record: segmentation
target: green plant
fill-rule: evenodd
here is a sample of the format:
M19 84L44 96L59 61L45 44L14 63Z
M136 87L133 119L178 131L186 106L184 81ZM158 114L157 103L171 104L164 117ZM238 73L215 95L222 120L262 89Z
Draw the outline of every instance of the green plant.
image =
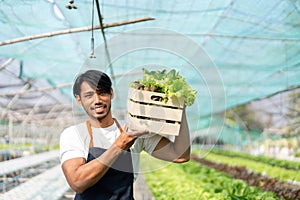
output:
M249 186L243 181L234 179L223 173L200 164L193 161L181 164L171 163L164 163L156 159L149 159L147 154L142 154L141 164L143 169L147 169L152 168L151 172L147 173L144 173L148 185L156 200L165 200L174 199L179 200L183 199L196 200L201 199L231 200L243 199L252 200L281 199L276 197L274 193L258 189L257 187Z
M226 156L231 157L238 157L256 161L268 164L272 166L280 167L288 169L296 170L300 170L300 162L286 160L282 160L270 157L262 156L251 155L246 153L241 152L237 152L220 149L214 149L210 152L217 154Z
M174 69L173 69L168 72L165 69L161 71L148 71L147 69L143 69L143 73L144 73L143 79L136 81L131 83L130 86L134 88L139 89L150 91L163 93L165 94L165 98L163 98L163 102L167 102L169 98L175 97L180 98L184 98L185 105L190 106L193 104L196 98L197 91L191 88L184 78Z
M277 166L273 166L262 162L258 162L250 159L238 157L230 157L223 155L210 152L210 153L206 155L205 159L213 162L217 162L227 164L233 166L243 166L250 170L251 170L256 173L262 174L266 174L268 177L275 178L278 180L283 181L294 180L299 182L300 180L300 176L297 170L294 170L282 168ZM193 152L197 152L196 150Z

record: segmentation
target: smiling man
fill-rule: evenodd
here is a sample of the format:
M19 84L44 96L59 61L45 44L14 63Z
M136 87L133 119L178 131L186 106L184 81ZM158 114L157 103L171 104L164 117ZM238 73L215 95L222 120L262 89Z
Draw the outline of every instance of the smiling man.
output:
M114 96L111 80L105 73L95 70L88 70L76 78L73 88L73 93L77 104L83 107L87 115L87 121L67 128L62 133L60 139L60 155L61 165L65 176L70 186L76 193L75 199L120 199L129 200L134 199L133 194L133 186L134 176L137 172L139 164L139 153L143 150L155 157L167 161L180 163L190 160L190 143L189 130L184 110L181 125L180 132L173 142L162 136L145 131L132 131L128 132L127 126L121 127L117 119L113 118L111 110L111 103Z

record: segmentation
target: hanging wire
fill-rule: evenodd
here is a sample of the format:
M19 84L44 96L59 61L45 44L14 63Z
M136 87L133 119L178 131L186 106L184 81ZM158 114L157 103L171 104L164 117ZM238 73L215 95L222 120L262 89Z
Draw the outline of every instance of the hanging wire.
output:
M103 26L103 19L100 8L99 1L100 0L96 0L97 12L98 12L99 24L100 22L102 36L104 41L105 49L106 56L109 64L109 66L111 73L111 77L113 77L114 77L114 75L113 69L110 56L107 44L107 42ZM114 85L115 83L115 82L114 78L113 79Z
M112 82L114 86L114 88L115 94L118 94L118 88L116 86L116 82L112 64L109 51L108 48L107 42L104 30L103 19L100 8L99 1L100 0L96 0L96 4L98 15L98 17L101 29L102 36L104 41L105 49L105 54L108 62L111 75ZM119 95L115 95L115 101L118 102L120 102L121 101L119 97ZM122 104L118 103L117 103L116 108L116 109L120 109L118 107Z
M92 7L92 28L91 35L92 33L91 40L91 51L90 58L96 58L96 56L94 54L94 4L95 0L93 0Z

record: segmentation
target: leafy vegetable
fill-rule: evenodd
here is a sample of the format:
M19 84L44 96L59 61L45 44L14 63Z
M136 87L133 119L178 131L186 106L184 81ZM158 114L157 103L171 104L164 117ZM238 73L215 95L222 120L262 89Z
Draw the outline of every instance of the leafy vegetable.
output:
M180 199L197 200L201 199L218 200L233 200L237 199L241 200L245 199L250 200L270 200L281 199L274 194L274 193L262 190L256 187L248 186L244 181L232 178L226 174L198 163L192 160L188 162L179 165L175 163L167 163L149 156L144 152L141 156L141 168L146 171L144 174L148 185L155 199L161 200Z
M193 104L196 98L197 91L191 88L186 81L184 77L183 77L174 69L173 69L168 72L165 69L161 71L148 71L147 69L143 69L144 76L142 80L136 81L130 84L130 86L134 88L139 89L150 91L164 93L165 95L165 99L164 97L163 102L167 102L168 98L175 97L179 98L183 97L185 102L185 105L190 106Z
M247 158L235 157L230 157L223 155L211 152L204 158L210 161L215 162L217 161L221 163L238 166L244 166L248 169L260 174L265 174L269 177L279 179L277 180L283 181L294 180L298 182L300 181L300 175L298 171L296 170L292 170L286 169L276 166L271 166L268 164L251 160Z
M227 150L213 149L212 152L216 154L219 154L230 157L238 157L256 161L268 164L272 166L282 167L288 169L296 170L300 170L300 162L288 160L282 160L270 157L263 156L259 156L251 155L246 153L229 151Z

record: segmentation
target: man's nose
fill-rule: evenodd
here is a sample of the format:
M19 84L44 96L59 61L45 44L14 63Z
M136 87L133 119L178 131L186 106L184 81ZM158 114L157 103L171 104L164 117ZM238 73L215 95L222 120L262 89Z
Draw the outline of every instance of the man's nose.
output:
M94 103L98 103L102 102L102 100L99 94L95 93L94 96Z

